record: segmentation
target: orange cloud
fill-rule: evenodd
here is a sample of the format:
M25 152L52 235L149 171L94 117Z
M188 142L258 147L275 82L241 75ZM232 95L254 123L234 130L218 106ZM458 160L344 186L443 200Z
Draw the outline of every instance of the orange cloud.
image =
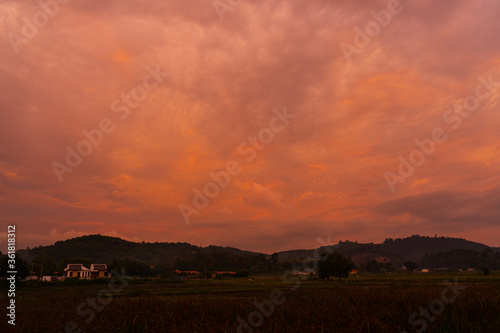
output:
M221 21L212 6L182 1L157 2L147 1L71 2L15 52L8 38L0 39L0 206L2 223L19 225L21 246L46 244L68 237L98 232L138 240L175 241L236 246L265 252L298 247L314 247L317 236L374 241L420 233L455 235L498 246L497 191L500 185L498 165L498 90L495 82L500 82L498 37L500 5L495 1L477 2L458 0L405 2L405 9L348 64L338 44L353 41L355 28L373 19L370 13L384 8L378 2L269 2L261 0L243 3ZM442 114L475 91L479 76L490 77L491 96L446 140L393 194L383 176L386 170L397 171L400 155L407 157L435 127L450 129ZM186 226L177 206L193 199L193 190L213 181L208 173L223 170L234 158L243 170ZM65 160L67 146L75 148L85 137L82 131L97 128L104 117L116 126L60 184L50 163ZM258 133L269 125L273 109L286 107L295 116L250 162L237 149L242 142L254 147ZM1 35L22 34L22 17L30 17L40 8L35 2L22 1L0 3ZM136 105L131 92L144 84L146 68L159 65L169 76ZM122 120L112 107L112 102L129 94L129 116Z

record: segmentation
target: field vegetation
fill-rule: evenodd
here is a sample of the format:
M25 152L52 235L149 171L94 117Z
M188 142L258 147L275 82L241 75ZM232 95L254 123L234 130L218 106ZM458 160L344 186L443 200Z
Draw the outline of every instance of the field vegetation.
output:
M15 328L8 326L5 319L0 323L1 332L65 332L65 327L70 323L71 332L185 332L401 332L416 332L424 326L409 324L410 316L421 309L427 309L433 300L441 298L446 279L453 284L456 277L458 285L465 286L453 302L447 303L441 313L432 316L432 321L427 320L426 328L428 332L497 332L500 325L500 272L494 270L488 275L477 272L442 273L370 274L349 277L348 281L333 281L287 276L285 281L281 275L260 275L241 278L210 280L140 280L130 281L108 298L100 290L108 290L108 280L50 282L28 281L21 283L16 294L17 310ZM281 303L266 308L265 304L269 304L270 296L276 290L282 291ZM251 312L258 326L239 327L238 317L247 322ZM88 304L89 300L96 299L98 294L107 305L97 304L94 310ZM6 295L0 295L0 303L6 304ZM6 308L2 305L2 318L6 317ZM261 313L262 321L258 323L256 312ZM256 304L264 305L263 311Z

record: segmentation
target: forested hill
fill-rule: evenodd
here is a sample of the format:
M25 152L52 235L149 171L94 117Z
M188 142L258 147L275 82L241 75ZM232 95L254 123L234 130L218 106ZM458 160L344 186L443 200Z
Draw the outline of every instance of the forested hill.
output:
M186 267L199 266L210 256L211 260L228 261L243 261L249 258L253 261L265 261L264 257L271 260L270 256L255 252L245 251L236 248L215 246L201 247L185 243L165 243L131 242L119 238L99 235L89 235L58 242L49 246L44 246L18 251L22 258L29 262L38 257L50 257L54 263L63 262L67 259L86 259L90 262L97 263L109 263L115 259L132 259L149 265L174 264L175 260L187 261ZM480 252L489 246L459 238L441 237L432 237L415 235L401 239L387 239L382 243L361 243L346 241L333 245L316 249L293 250L279 252L276 259L287 260L298 260L310 257L314 258L316 254L327 252L338 252L352 258L355 263L361 264L373 259L382 260L386 259L395 264L401 264L406 260L420 261L426 254L434 254L456 250L472 250ZM500 252L499 248L491 248L495 251ZM193 265L195 261L200 263ZM87 262L81 260L77 262Z
M413 259L421 258L427 253L436 253L449 251L457 249L466 249L478 251L483 250L489 246L460 238L440 237L431 237L414 235L414 236L402 239L386 239L381 245L382 248L388 251L397 253L404 258Z
M465 249L479 251L485 250L488 246L480 243L474 242L459 238L441 237L433 237L414 235L410 237L393 239L389 238L382 243L377 244L371 243L360 243L348 241L340 242L336 245L331 247L334 251L351 257L354 261L359 263L374 259L383 257L389 259L389 261L399 263L405 260L418 260L426 254L445 252L460 249ZM279 258L290 258L299 259L314 256L314 252L318 250L310 249L312 250L300 250L284 251L279 253ZM324 252L321 247L318 252ZM498 247L493 249L498 251Z
M222 252L236 254L256 254L253 252L240 250L235 248L227 247L223 247L211 245L207 247L200 247L186 243L170 243L164 242L160 243L156 242L155 243L143 242L139 243L127 241L119 238L99 235L89 235L63 241L59 241L52 245L48 246L40 246L32 249L20 250L17 252L22 258L30 262L35 258L39 256L47 256L56 262L60 261L67 258L86 258L95 263L106 263L110 262L114 259L129 258L153 265L167 262L171 262L177 258L185 258L197 253L202 253L206 254L216 252Z

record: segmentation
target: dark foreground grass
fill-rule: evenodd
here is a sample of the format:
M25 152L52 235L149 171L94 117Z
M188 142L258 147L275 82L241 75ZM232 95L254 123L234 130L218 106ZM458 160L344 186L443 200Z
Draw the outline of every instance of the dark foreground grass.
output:
M1 332L64 332L67 322L74 322L82 332L238 332L238 317L245 319L258 308L253 303L270 300L271 292L277 288L283 292L283 303L274 307L269 317L263 316L262 325L254 332L402 332L416 332L422 325L411 326L408 322L410 315L422 308L428 308L433 299L440 299L445 286L443 279L453 280L455 276L436 276L432 277L416 275L412 277L362 277L351 279L348 285L344 282L301 281L296 290L292 291L290 287L296 284L285 284L279 279L211 281L185 281L181 283L157 282L130 283L120 292L115 294L101 311L95 311L95 318L86 323L91 318L89 305L82 308L84 315L79 315L77 309L80 304L96 297L98 291L107 288L107 284L60 285L55 283L31 286L20 286L16 296L16 328L8 326L6 313L7 296L1 294L2 312ZM427 332L500 332L500 281L493 277L483 278L458 275L458 284L467 286L454 301L445 305L443 312L435 317L428 325Z

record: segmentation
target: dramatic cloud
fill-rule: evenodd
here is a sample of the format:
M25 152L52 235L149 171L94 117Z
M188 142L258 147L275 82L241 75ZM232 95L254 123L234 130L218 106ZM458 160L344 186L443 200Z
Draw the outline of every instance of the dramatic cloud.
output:
M19 246L35 246L85 234L98 233L145 241L184 241L199 245L217 244L267 252L319 246L317 237L375 242L418 233L457 236L499 247L500 156L499 131L500 48L496 31L500 31L500 4L496 1L381 0L377 1L242 1L231 10L215 9L213 1L189 2L48 0L39 2L4 0L0 5L0 206L3 235L9 224L17 224ZM215 179L213 174L223 175L233 161L241 172ZM189 207L189 225L179 210L180 203ZM285 112L296 117L275 118Z

